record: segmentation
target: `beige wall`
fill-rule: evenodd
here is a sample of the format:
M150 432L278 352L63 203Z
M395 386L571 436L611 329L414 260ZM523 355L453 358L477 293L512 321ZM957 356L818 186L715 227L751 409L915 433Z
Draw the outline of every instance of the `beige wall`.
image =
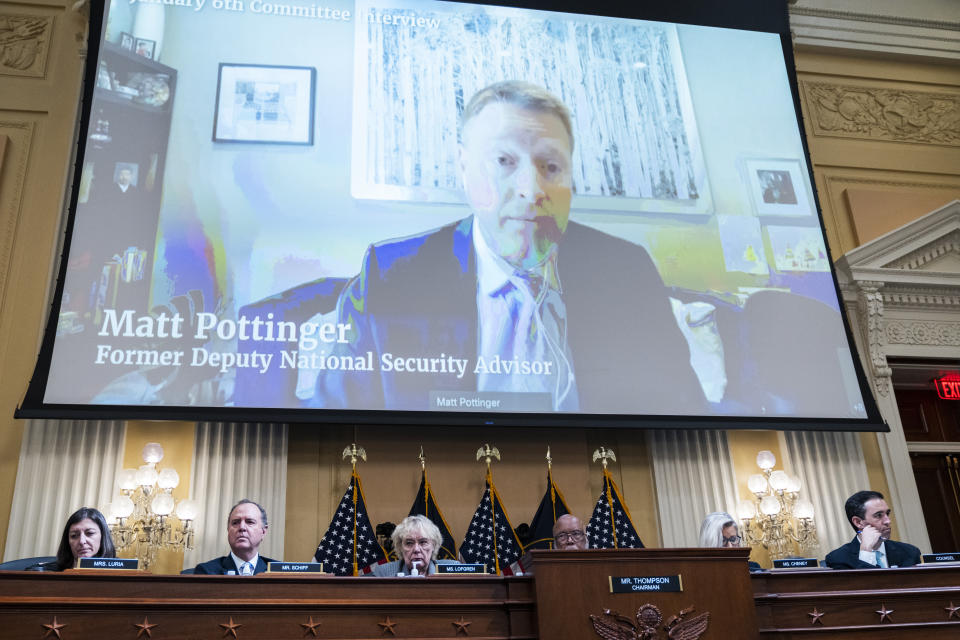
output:
M529 520L544 489L546 444L551 445L556 479L575 513L587 517L600 488L599 468L590 462L592 451L602 444L616 449L619 462L612 468L645 543L658 546L656 500L648 449L643 433L624 430L445 429L436 427L363 428L293 425L290 434L286 553L292 560L311 556L349 477L349 466L340 459L342 448L354 440L366 448L370 461L360 467L373 521L397 520L406 514L419 480L418 447L424 445L431 481L455 535L462 536L482 491L483 467L474 460L477 448L486 442L498 446L504 457L493 473L514 524ZM835 257L960 195L960 147L956 137L960 69L951 65L799 50L797 62L806 125L829 243ZM0 159L0 369L0 521L10 512L22 425L11 417L32 373L40 334L47 312L46 300L55 256L81 77L83 18L70 10L73 0L31 0L16 3L0 2L0 15L34 16L41 26L37 55L24 69L0 64L0 139L6 140ZM769 448L781 457L776 433L730 433L730 443L742 496L758 448ZM872 486L886 489L875 435L861 436ZM188 428L174 425L169 429L176 448L188 457L193 443ZM883 103L878 121L869 127L858 121L876 116L871 106ZM128 434L127 461L142 444ZM190 472L178 469L185 484ZM0 546L7 531L0 526Z
M836 54L800 49L795 53L804 120L829 245L833 259L960 197L960 66L948 63L894 59L887 56ZM876 434L860 434L871 488L890 495Z
M35 363L40 336L47 316L46 301L52 273L51 263L56 249L82 70L82 35L86 30L86 18L69 10L73 0L38 0L14 3L0 2L0 19L23 20L37 34L33 41L37 50L14 56L0 56L0 135L8 138L0 160L0 364L0 522L8 521L22 434L22 423L13 419L13 413L24 393ZM6 526L0 528L0 548L6 541Z
M957 64L900 61L882 57L828 54L800 49L795 53L805 126L829 244L834 259L856 247L960 197L960 68Z

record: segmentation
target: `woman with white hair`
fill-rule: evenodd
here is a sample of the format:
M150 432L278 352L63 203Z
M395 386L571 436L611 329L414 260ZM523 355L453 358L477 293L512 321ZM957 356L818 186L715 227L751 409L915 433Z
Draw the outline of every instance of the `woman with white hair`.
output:
M437 560L437 555L442 544L442 536L436 525L423 515L413 515L405 518L397 525L391 536L393 547L400 555L399 559L382 565L377 565L369 575L377 577L432 575L436 573L437 564L460 564L453 560Z
M700 547L741 547L741 541L736 520L729 514L725 512L712 512L705 517L700 528L699 543Z
M731 515L725 512L712 512L705 517L700 528L699 541L699 547L718 548L733 548L742 546L742 539L739 534L737 522ZM748 566L751 571L761 570L763 568L757 563L748 560Z

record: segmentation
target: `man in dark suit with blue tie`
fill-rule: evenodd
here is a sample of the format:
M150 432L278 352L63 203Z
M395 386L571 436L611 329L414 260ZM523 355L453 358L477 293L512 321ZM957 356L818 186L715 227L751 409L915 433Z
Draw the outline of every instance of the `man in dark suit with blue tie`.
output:
M604 414L699 414L705 409L706 399L691 367L689 349L673 315L667 291L651 258L643 247L569 220L573 187L573 130L568 107L543 88L523 82L499 82L478 92L463 109L459 168L471 216L429 232L379 243L368 248L360 274L348 283L337 303L336 323L349 327L346 344L330 345L335 360L327 360L312 389L298 385L297 398L307 407L358 409L457 410L490 400L497 411L563 411ZM261 379L254 389L238 380L237 405L265 402L273 384ZM272 306L269 310L276 321L284 310ZM263 310L246 309L247 313L263 315Z
M268 523L266 512L260 505L244 498L232 508L229 515L227 532L230 554L197 565L194 570L194 574L224 575L252 575L266 572L267 563L275 561L259 555L259 547L267 531Z
M856 537L850 542L830 552L825 559L826 564L833 569L862 569L913 566L921 562L920 550L912 545L890 540L891 530L890 510L882 494L875 491L861 491L852 495L845 503L845 509L848 520L857 533Z

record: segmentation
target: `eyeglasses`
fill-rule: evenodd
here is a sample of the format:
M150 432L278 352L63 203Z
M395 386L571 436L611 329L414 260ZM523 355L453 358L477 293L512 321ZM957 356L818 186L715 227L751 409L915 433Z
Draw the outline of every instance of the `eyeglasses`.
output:
M731 545L729 546L735 546L739 545L742 540L742 538L738 535L730 537L723 537L723 546Z
M422 548L431 548L433 544L431 540L425 539L406 539L401 542L404 549L411 550L418 546Z
M558 532L554 537L557 542L578 541L583 540L585 536L584 532L579 530L574 531L566 531Z

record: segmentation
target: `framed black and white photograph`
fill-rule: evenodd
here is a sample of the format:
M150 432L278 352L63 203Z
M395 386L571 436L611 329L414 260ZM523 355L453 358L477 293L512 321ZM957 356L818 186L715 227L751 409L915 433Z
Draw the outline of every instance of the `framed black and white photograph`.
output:
M743 175L757 215L811 216L814 212L805 174L805 168L799 159L750 158L743 161Z
M136 54L153 60L156 46L156 42L150 39L136 38L134 50Z
M119 44L122 49L129 51L133 51L135 42L134 37L130 34L126 32L121 32Z
M309 67L221 63L219 70L213 134L213 142L240 142L311 145L313 141L314 93L316 70Z

